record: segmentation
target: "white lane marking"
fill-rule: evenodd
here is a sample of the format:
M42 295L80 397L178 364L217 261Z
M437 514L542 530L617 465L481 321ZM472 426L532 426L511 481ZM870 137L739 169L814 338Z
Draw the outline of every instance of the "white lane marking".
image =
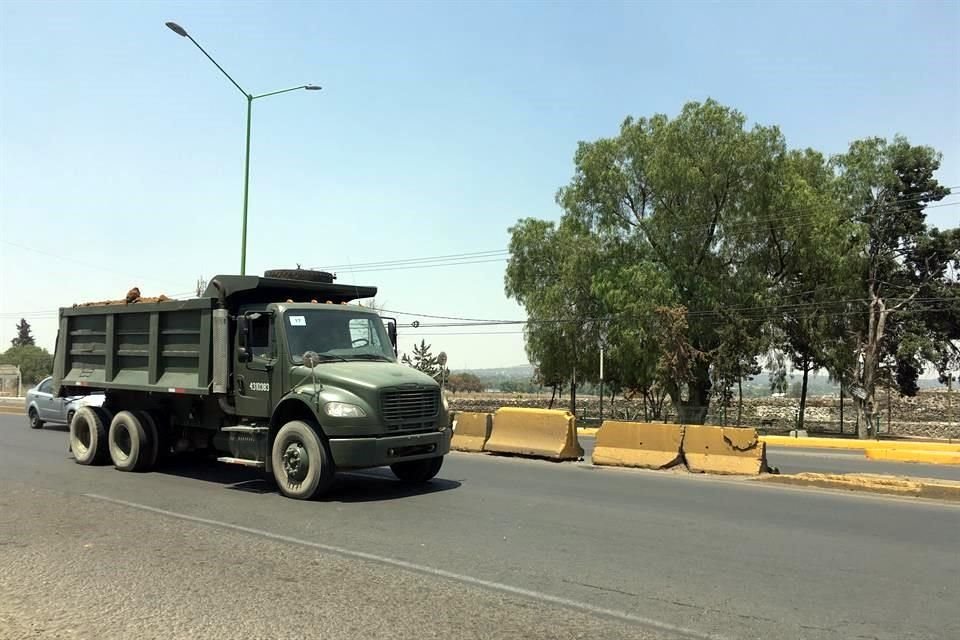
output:
M541 592L479 578L371 553L301 539L245 526L181 513L92 493L85 493L86 497L191 522L237 531L277 541L309 547L346 557L375 562L431 576L439 577L478 587L524 597L530 599L574 609L590 614L607 617L699 640L726 640L724 636L705 633L622 611L605 608Z

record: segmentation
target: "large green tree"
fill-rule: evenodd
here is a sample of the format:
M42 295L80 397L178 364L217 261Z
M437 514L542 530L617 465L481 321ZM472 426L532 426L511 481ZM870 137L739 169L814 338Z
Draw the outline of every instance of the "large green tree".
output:
M836 187L836 177L827 159L815 150L791 151L788 155L782 187L795 210L780 217L767 220L764 226L766 241L762 246L771 284L771 306L761 312L769 319L766 335L770 341L764 346L784 355L800 375L798 428L803 428L809 377L810 373L829 366L829 329L833 314L844 312L836 302L838 293L847 288L848 276L843 269L843 256L850 248L849 239L854 231L843 217ZM785 379L783 369L775 372L781 384ZM775 359L781 368L786 366L786 359Z
M598 239L575 218L565 218L559 223L528 218L520 221L511 229L510 256L505 275L505 292L525 306L529 320L525 328L526 346L529 361L535 364L539 383L555 389L569 383L570 393L570 412L575 413L578 381L597 381L599 372L599 349L605 311L593 289L593 273L600 268L603 257Z
M844 377L855 383L855 400L862 439L878 428L876 391L885 370L902 394L917 393L917 381L925 362L933 362L943 374L958 362L956 340L960 339L958 286L952 274L960 265L960 229L941 231L927 226L925 208L950 193L934 176L940 165L940 154L928 146L912 146L904 137L897 137L891 141L877 137L853 142L848 152L834 159L841 193L849 217L857 232L845 260L850 287L846 290L848 308L841 344L853 347L853 357L846 357Z
M616 137L580 143L575 158L576 171L571 183L560 191L558 198L567 218L576 219L607 245L628 244L630 260L605 271L604 280L594 283L605 306L647 323L661 321L654 309L664 306L687 310L686 344L662 341L667 336L676 337L673 331L658 331L660 358L676 361L688 350L700 354L692 363L687 379L668 381L670 396L681 422L702 423L707 415L712 384L710 368L724 340L725 327L733 322L748 334L758 335L764 319L739 312L763 304L771 288L760 248L767 241L763 222L791 210L790 192L783 188L786 172L786 146L777 128L758 126L747 128L743 114L712 101L687 104L677 117L627 118ZM749 360L753 346L745 343L739 353L725 355L734 361Z
M33 345L24 346L13 346L0 355L0 364L14 365L19 366L22 379L24 385L33 385L52 373L53 367L53 356L43 348Z

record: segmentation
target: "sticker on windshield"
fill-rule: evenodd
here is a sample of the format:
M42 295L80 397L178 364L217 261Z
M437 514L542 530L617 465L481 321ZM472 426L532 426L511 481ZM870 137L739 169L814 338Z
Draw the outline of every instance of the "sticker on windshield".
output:
M305 316L291 315L293 316L289 316L289 322L291 326L306 326L306 321Z

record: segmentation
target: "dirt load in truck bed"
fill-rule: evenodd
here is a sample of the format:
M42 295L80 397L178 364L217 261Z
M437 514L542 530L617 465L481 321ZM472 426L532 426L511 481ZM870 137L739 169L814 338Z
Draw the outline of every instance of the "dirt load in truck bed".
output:
M73 307L86 307L112 305L123 305L139 303L157 303L171 300L172 299L162 294L156 297L142 297L138 287L133 287L127 294L123 300L114 300L93 302L79 303L73 305Z

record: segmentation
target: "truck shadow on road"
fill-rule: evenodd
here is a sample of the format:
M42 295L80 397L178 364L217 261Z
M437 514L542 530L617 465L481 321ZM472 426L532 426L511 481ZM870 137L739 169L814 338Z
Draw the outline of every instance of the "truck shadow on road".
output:
M373 469L361 471L347 471L337 474L334 484L326 495L315 501L324 502L358 503L388 501L453 490L461 486L463 482L439 477L426 484L418 485L405 484L395 479L388 470ZM262 471L226 464L220 464L197 457L184 455L176 457L166 462L154 472L218 484L230 490L261 494L279 493L274 480Z

